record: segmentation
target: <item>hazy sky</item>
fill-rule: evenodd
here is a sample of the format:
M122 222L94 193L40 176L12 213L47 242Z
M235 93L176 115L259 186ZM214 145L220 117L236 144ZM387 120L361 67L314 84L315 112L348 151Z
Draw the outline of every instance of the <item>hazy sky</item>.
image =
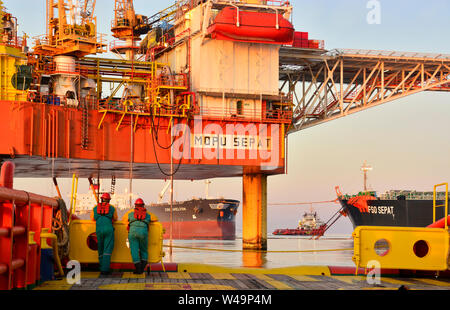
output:
M374 169L369 174L369 186L380 193L390 189L411 189L431 191L435 183L450 182L450 93L422 93L406 98L293 134L289 138L288 174L268 178L268 202L307 202L336 199L334 188L338 184L344 193L353 193L362 189L363 183L360 167L365 159ZM413 1L408 0L381 0L381 24L367 24L368 0L292 0L294 11L293 21L297 30L310 32L310 38L325 40L326 49L345 48L441 53L450 54L449 26L450 0ZM45 33L45 0L4 0L5 4L11 13L18 17L21 31L33 36ZM304 206L268 207L268 229L269 235L276 228L296 226L302 212L310 207ZM209 194L242 200L242 182L240 178L213 180ZM113 15L113 0L97 0L97 13L100 32L110 34L109 28ZM179 200L204 195L204 182L180 182L175 183L175 197ZM135 181L133 189L147 201L156 201L158 193L163 186L164 181ZM28 180L15 180L15 188L27 190L48 195L56 195L50 179L37 185ZM151 15L173 3L172 1L157 1L135 0L136 13ZM343 217L329 232L350 234L352 230L350 221ZM332 204L315 207L322 219L327 220L340 206ZM60 180L61 189L67 194L70 190L70 180ZM83 179L79 186L80 192L88 191L88 182ZM120 192L128 185L128 181L119 181L117 187ZM238 212L238 230L241 230L242 212ZM105 180L108 188L110 180Z

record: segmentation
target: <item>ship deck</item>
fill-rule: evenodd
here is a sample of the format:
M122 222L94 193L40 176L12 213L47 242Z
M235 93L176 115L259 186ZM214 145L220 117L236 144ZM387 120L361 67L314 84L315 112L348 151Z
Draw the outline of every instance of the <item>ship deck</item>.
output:
M188 291L196 290L211 291L257 290L263 293L268 291L311 290L416 290L450 290L450 278L446 276L437 277L431 276L421 276L417 274L410 276L400 276L398 271L382 271L380 284L369 284L363 270L355 277L355 267L311 266L305 266L271 269L237 268L228 268L209 265L195 264L164 264L166 271L162 271L161 265L152 265L152 271L142 275L136 275L128 271L117 271L108 276L100 276L100 272L81 272L81 284L68 284L65 278L53 281L45 282L33 289L36 290L93 290L97 291L122 290L132 290L136 291L157 290Z

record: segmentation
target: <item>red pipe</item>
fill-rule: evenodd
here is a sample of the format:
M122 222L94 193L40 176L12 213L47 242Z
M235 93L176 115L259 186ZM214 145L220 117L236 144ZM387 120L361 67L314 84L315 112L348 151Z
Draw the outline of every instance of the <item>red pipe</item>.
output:
M29 203L42 204L50 206L55 208L58 207L58 201L55 199L23 191L13 190L13 182L15 166L13 162L7 161L2 165L0 175L0 201L14 201L17 203Z
M0 237L4 237L9 235L9 229L7 228L0 228Z
M1 187L5 187L11 189L13 188L13 182L15 166L14 163L7 161L2 165L0 175L0 185Z
M5 264L0 264L0 275L6 272L7 270L7 265Z
M443 218L439 220L434 223L431 224L426 227L428 228L444 228L445 226L445 218ZM450 225L450 216L448 216L447 219L447 225Z
M42 204L56 208L58 207L58 202L56 199L22 191L20 191L3 187L0 187L0 201L15 201L15 203L23 203L27 204L28 202L36 204Z
M12 231L14 236L18 236L24 234L26 232L26 228L22 226L16 226L14 227L13 227Z
M23 266L25 262L24 259L14 259L13 261L12 259L11 265L11 269L14 270L15 270L22 267Z

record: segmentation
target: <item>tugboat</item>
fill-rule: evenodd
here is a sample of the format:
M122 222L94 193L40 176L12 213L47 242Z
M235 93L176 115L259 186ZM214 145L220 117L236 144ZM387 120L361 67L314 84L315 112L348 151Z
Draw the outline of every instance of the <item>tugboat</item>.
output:
M276 229L273 233L273 235L298 235L319 236L323 236L324 233L328 225L322 221L318 218L317 213L310 210L309 212L305 212L302 219L300 220L297 228L293 229Z

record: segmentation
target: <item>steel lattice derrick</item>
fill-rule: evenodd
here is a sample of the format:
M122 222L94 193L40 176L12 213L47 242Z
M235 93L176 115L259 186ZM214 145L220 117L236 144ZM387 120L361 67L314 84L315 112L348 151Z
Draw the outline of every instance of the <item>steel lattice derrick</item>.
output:
M281 90L286 89L293 97L296 104L291 132L297 131L311 127L327 121L346 116L372 107L424 91L450 91L450 55L356 50L310 51L288 48L282 48L280 55L280 79L282 83Z

